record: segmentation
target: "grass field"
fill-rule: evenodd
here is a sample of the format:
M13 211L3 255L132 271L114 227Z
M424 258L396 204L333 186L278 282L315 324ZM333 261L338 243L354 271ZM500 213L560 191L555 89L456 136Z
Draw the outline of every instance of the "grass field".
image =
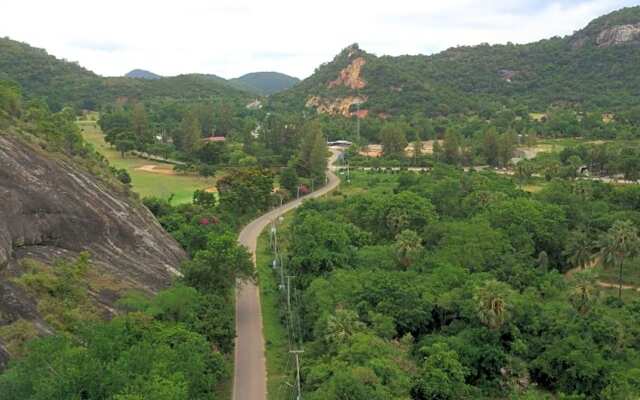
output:
M261 303L265 343L267 370L267 388L269 400L284 400L290 398L288 388L285 382L290 378L288 364L289 360L287 334L285 327L280 320L279 299L280 293L277 280L271 267L273 257L269 244L269 230L265 229L258 239L256 259L258 278L261 294ZM281 230L290 222L293 214L289 213L280 225Z
M104 141L104 137L95 120L79 120L78 124L82 130L82 134L85 140L94 145L97 151L104 155L112 166L126 169L132 178L132 189L142 197L155 196L167 199L173 194L172 204L188 203L192 201L193 191L201 189L215 188L216 178L205 178L194 175L173 174L171 165L148 160L132 155L126 155L123 159L118 151L112 148ZM148 171L155 169L163 173ZM147 171L139 169L146 166Z

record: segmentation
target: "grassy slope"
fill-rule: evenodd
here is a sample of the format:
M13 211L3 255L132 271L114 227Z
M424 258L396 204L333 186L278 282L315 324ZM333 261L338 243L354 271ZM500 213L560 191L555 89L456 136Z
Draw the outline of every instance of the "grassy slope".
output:
M165 199L174 193L173 204L188 203L192 201L193 192L198 189L205 189L215 187L216 178L207 178L191 175L163 175L151 172L136 170L142 165L151 165L166 168L166 164L155 162L131 155L123 157L106 143L99 127L95 121L82 120L78 122L81 128L84 139L95 146L96 150L105 156L110 164L118 168L126 168L131 177L133 190L138 193L141 197L154 196L160 197Z
M269 242L269 230L265 229L259 237L256 256L258 277L261 293L261 303L263 322L263 330L265 341L268 383L267 387L269 400L283 400L287 398L286 384L288 369L288 346L286 329L280 321L278 281L271 267L273 257ZM279 227L282 231L290 221L293 214L289 213Z

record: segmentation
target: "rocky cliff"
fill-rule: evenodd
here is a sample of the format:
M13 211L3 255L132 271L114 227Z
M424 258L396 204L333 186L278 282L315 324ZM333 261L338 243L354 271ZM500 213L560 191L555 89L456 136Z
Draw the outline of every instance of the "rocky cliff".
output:
M24 273L24 261L29 259L48 264L57 259L76 256L83 251L90 252L93 281L88 283L88 292L94 305L106 317L113 313L113 303L127 290L133 288L154 292L167 286L178 272L177 268L186 255L180 247L161 227L149 211L124 193L118 193L73 161L61 155L52 156L37 147L14 136L0 133L0 328L18 321L28 321L42 334L52 330L42 317L37 298L29 295L15 280ZM0 369L7 358L7 350L0 336Z
M633 25L630 24L615 26L604 30L599 33L596 39L596 44L600 47L607 47L615 45L625 44L631 42L640 42L640 23Z

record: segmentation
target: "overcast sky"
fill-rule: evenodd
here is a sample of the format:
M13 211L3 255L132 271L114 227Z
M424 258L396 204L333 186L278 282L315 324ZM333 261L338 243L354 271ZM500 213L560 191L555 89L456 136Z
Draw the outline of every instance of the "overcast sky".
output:
M214 74L229 78L256 71L278 71L302 78L310 75L319 64L331 60L341 49L356 41L366 51L380 55L429 54L457 45L471 45L481 43L524 43L557 35L563 36L581 28L595 17L640 1L612 0L501 0L437 0L319 0L311 2L306 0L155 0L83 0L2 0L0 19L0 34L45 49L57 57L79 62L83 66L102 75L121 75L135 68L147 69L162 75L196 72Z

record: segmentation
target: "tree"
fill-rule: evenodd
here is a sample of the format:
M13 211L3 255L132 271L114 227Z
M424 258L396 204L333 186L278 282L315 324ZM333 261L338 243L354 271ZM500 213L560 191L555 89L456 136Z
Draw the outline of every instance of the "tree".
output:
M510 302L512 294L512 289L508 284L494 280L486 281L474 290L473 298L478 316L481 322L486 325L489 329L494 330L500 329L510 315Z
M120 135L120 137L116 140L115 144L116 148L120 153L122 158L124 158L126 153L133 150L135 147L135 142L128 137L129 136Z
M334 314L328 317L324 338L326 342L332 345L340 345L346 342L354 333L365 330L365 325L360 321L357 314L351 310L341 309L337 309Z
M183 278L186 284L196 288L203 293L209 293L228 290L232 288L238 278L249 278L253 276L253 267L250 256L246 249L238 244L234 234L228 233L223 234L210 234L207 238L207 244L204 250L197 251L193 259L186 262L183 268Z
M215 167L213 165L207 164L200 164L198 167L198 173L200 176L207 177L211 177L215 175L216 171Z
M625 221L616 221L610 229L600 239L598 243L599 250L599 262L605 266L617 267L619 271L619 297L621 300L622 294L624 261L637 255L640 249L640 240L637 229L631 221L627 220Z
M426 356L421 366L420 371L414 384L411 390L412 398L416 400L455 400L464 399L469 393L469 388L466 384L465 379L467 372L460 360L458 355L454 350L450 350L446 343L436 343L430 346L420 349Z
M433 156L436 161L441 161L444 159L443 154L443 149L440 140L436 139L434 140L433 149Z
M235 170L228 175L218 180L216 185L218 190L220 206L224 209L232 212L239 216L246 215L258 211L266 210L271 205L271 195L273 188L273 176L270 171L254 168L249 168L242 170Z
M127 185L131 183L131 178L127 170L125 169L119 169L117 172L116 176L119 181L124 184Z
M482 151L484 156L486 160L489 165L494 167L498 166L499 149L498 142L498 136L496 130L492 127L485 132L482 139Z
M584 268L593 259L594 245L587 233L583 230L577 230L570 235L563 253L566 256L569 263L573 268Z
M197 118L194 113L187 113L185 117L183 118L180 129L181 133L181 150L188 155L194 155L197 150L200 146L201 134L201 129Z
M211 208L215 207L216 203L216 197L215 193L208 192L204 190L196 190L193 194L193 203L197 205L202 206L206 208Z
M382 147L384 156L396 156L403 157L405 149L408 143L405 134L408 127L406 124L394 122L386 122L383 126L380 133Z
M291 166L288 166L281 171L280 176L280 185L290 193L295 196L299 182L299 179L295 168Z
M423 144L420 137L418 133L416 133L416 136L414 142L412 143L413 161L414 165L418 164L417 163L418 158L422 156L423 148Z
M443 148L443 161L449 164L457 165L461 160L461 147L462 139L458 133L453 130L448 129L445 134Z
M326 140L323 133L321 124L319 120L312 120L305 125L303 138L300 147L298 158L298 172L303 176L315 179L324 175L326 167L326 159L327 151Z
M142 150L149 144L153 142L153 135L149 125L149 119L145 107L143 103L136 103L133 107L131 114L131 123L133 134L135 138L138 149Z
M309 167L311 174L310 176L314 179L323 177L325 173L327 165L327 147L326 140L324 136L321 131L314 133L313 141L313 145L309 160Z
M527 160L522 160L517 163L515 173L520 185L521 186L530 179L533 174L534 169L531 163Z
M515 132L511 131L500 135L498 142L498 158L500 163L504 168L508 165L513 155L514 150L517 143L517 138Z
M414 231L407 229L398 234L394 246L399 263L405 270L413 264L423 248L420 236Z
M597 275L592 272L594 271L583 271L573 275L569 295L569 301L576 310L579 313L584 315L591 309L598 295Z
M20 89L18 85L12 82L0 80L0 111L6 111L10 115L17 115L20 110L21 104L21 93Z

